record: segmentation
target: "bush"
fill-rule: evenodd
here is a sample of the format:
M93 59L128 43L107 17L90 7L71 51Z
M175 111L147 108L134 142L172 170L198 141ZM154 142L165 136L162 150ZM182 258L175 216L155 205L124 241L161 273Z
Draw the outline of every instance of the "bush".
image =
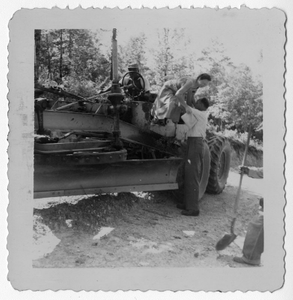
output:
M238 131L236 130L231 130L225 129L222 134L230 140L234 140L244 144L246 144L248 134L247 132L243 133L236 132ZM257 149L262 151L263 149L263 145L262 141L257 140L252 137L250 140L250 144L249 145Z

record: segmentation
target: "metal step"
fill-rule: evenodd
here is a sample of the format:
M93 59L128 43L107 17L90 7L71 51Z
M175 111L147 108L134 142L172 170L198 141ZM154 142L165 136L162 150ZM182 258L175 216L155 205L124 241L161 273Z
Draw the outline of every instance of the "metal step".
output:
M78 151L70 153L69 151L64 152L56 151L52 154L47 153L35 153L34 158L34 164L35 170L49 168L53 167L59 169L59 168L64 169L68 168L69 166L96 165L119 162L127 160L127 150L123 149L115 151L101 152L95 151L91 148L90 151L84 151L78 152Z

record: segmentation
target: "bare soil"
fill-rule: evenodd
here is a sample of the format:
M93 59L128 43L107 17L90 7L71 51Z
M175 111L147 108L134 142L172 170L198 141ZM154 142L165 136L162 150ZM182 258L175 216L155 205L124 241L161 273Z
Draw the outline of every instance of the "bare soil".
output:
M127 193L82 197L66 197L35 200L34 219L33 252L33 266L38 268L91 267L182 267L250 267L233 262L233 256L240 255L248 223L258 212L259 198L262 188L262 180L244 177L239 208L239 216L236 222L235 231L238 237L231 245L224 250L217 252L215 246L218 240L222 238L225 233L229 233L233 206L239 182L240 175L234 172L230 172L227 185L223 193L216 195L205 194L200 203L200 217L188 217L180 214L180 210L176 208L177 200L172 191L147 193ZM111 232L98 239L93 239L103 227L112 228Z

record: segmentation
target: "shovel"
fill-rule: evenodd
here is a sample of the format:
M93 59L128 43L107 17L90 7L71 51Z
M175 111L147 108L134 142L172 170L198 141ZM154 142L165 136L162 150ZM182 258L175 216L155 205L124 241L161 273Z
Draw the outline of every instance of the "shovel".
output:
M219 251L224 249L228 246L235 240L237 236L234 232L234 228L237 216L237 213L240 195L242 182L242 181L244 173L241 169L240 180L236 197L234 205L233 216L230 229L230 234L226 234L217 242L216 246L216 250ZM250 141L251 131L251 127L250 125L249 129L245 150L242 163L242 166L245 166L249 143Z

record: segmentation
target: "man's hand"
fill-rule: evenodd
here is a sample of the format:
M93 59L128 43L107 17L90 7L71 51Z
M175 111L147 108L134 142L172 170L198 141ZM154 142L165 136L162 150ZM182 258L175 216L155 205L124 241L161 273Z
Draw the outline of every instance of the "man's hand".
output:
M192 110L188 105L184 108L186 109L186 113L188 114L192 114Z
M179 98L175 96L173 102L174 100L174 102L178 107L180 104L180 99Z
M183 100L181 96L175 95L174 99L175 98L173 101L176 103L174 104L176 104L180 107L181 105L184 109L185 108L187 114L192 114L192 110L190 106L188 106L184 100Z
M241 166L239 167L240 169L240 174L243 174L241 173L248 175L249 173L249 168L246 166Z

